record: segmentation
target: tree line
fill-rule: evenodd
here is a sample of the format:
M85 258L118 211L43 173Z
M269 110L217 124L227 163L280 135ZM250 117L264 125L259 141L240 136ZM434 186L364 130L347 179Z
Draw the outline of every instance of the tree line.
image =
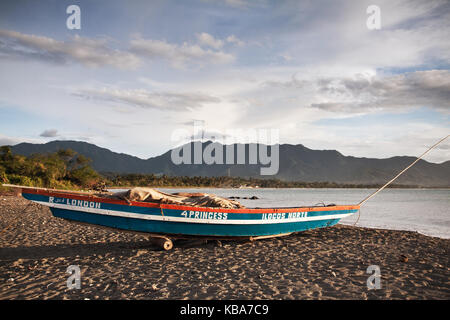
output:
M0 182L19 185L41 187L51 188L70 189L88 188L92 187L104 179L103 177L93 169L90 165L91 160L79 154L72 150L60 150L54 153L46 154L34 154L28 157L11 153L10 146L2 146L0 149Z

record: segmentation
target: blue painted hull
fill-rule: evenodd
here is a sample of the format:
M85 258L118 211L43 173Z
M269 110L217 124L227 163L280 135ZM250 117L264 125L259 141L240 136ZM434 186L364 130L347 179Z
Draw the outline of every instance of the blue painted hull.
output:
M184 207L172 205L159 205L144 203L129 203L85 196L66 194L34 192L27 193L23 191L22 196L27 199L50 207L52 213L55 217L97 225L133 231L163 234L198 236L231 237L265 236L296 232L335 225L341 218L351 215L359 209L353 206L297 208L258 209L241 209L237 210L216 208Z
M56 217L63 218L69 220L133 231L154 233L186 235L217 236L223 236L227 237L240 236L252 236L273 235L287 233L298 232L318 228L336 225L340 219L333 219L303 222L253 225L215 225L203 223L190 223L163 221L144 220L132 218L106 216L63 209L51 208L52 214Z

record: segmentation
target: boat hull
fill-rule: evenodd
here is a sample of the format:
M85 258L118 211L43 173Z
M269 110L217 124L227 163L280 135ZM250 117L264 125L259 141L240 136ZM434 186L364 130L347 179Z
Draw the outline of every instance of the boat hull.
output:
M32 190L23 190L22 194L24 198L50 207L52 214L56 217L74 221L132 231L164 234L198 236L231 237L266 236L296 232L335 225L341 219L358 211L358 206L301 207L297 208L253 209L232 209L193 207L137 202L132 202L81 195Z

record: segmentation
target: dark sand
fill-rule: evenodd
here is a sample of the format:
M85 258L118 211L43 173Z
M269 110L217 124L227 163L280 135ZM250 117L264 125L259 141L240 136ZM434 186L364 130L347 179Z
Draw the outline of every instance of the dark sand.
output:
M49 209L17 197L0 195L0 299L446 299L450 298L449 240L430 237L411 232L368 229L338 225L333 227L305 232L281 238L259 240L254 242L212 241L175 241L173 251L163 251L141 234L128 233L86 225L76 225L52 216ZM366 283L369 276L366 272L369 265L379 265L381 273L381 290L368 290ZM66 272L69 265L78 265L81 269L81 289L67 289L66 281L69 276ZM407 263L401 256L407 256Z

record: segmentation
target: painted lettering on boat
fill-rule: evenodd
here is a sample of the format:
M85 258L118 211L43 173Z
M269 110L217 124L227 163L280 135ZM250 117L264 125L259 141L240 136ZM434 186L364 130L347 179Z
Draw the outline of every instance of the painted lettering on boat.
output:
M288 215L288 219L303 218L307 217L307 212L305 211L303 212L290 212Z
M66 204L69 205L87 208L91 208L100 209L101 207L101 203L97 202L87 201L83 200L71 199L66 199ZM50 200L49 198L49 202L51 202Z
M65 201L64 200L66 199L60 198L49 197L49 203L60 203L64 204Z
M281 219L285 219L285 213L266 213L262 215L262 219L265 220L269 220L274 219L272 220Z
M214 220L212 219L219 220L225 220L228 218L226 212L222 213L223 212L216 212L196 211L188 211L186 210L181 213L182 216L186 218L199 219L207 219Z
M306 211L304 212L291 212L287 213L287 217L286 218L286 213L268 213L262 214L262 220L271 220L286 219L290 219L303 218L307 217L307 213Z

